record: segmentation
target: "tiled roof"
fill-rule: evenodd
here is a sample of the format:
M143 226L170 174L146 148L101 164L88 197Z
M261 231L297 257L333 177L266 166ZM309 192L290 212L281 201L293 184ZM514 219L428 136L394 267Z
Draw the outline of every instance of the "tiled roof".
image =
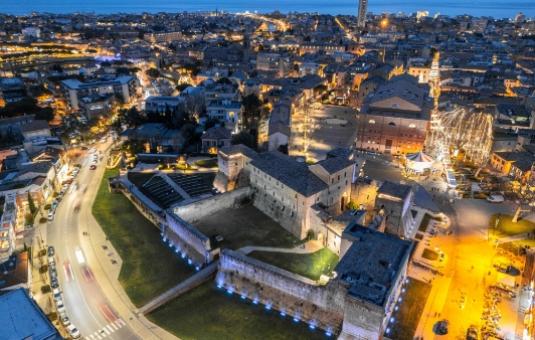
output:
M275 151L274 152L270 152L259 154L257 158L252 161L251 165L286 185L302 195L308 197L323 190L327 189L327 184L311 172L305 163L299 162L292 158L279 152Z

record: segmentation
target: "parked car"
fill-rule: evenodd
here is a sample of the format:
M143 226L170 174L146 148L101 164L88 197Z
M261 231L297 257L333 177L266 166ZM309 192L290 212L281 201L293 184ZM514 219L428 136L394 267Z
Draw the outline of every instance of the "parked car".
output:
M476 326L472 325L468 328L466 336L466 340L478 340L479 338L479 336L478 331Z
M77 339L81 337L80 331L71 323L67 328L66 328L69 334L73 339Z
M65 313L65 307L63 303L63 301L59 300L61 301L57 301L56 304L57 309L58 313Z
M67 326L71 325L70 319L68 317L65 313L62 313L60 316L60 320L62 324L65 327L69 327Z
M48 255L50 256L54 256L55 254L55 248L53 246L49 246L47 252L48 250Z
M90 167L90 170L95 170L96 169L96 165L94 164L93 163Z
M505 201L504 197L501 195L497 194L493 194L487 197L487 201L491 202L492 203L501 203Z

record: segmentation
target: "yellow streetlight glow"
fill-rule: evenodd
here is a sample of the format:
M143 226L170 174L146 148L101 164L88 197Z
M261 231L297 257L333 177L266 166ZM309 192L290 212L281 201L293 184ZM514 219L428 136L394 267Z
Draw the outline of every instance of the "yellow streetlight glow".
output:
M389 19L385 17L386 18L382 18L380 22L380 26L382 29L386 29L389 25Z

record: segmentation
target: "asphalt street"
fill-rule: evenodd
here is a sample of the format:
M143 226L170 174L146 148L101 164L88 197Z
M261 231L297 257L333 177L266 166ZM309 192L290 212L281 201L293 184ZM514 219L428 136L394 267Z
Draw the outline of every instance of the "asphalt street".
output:
M92 209L90 200L99 188L100 176L94 175L105 166L104 162L98 163L98 170L89 170L90 157L85 157L79 174L63 198L56 211L54 220L47 225L47 240L49 245L54 245L56 252L55 257L60 285L63 295L66 312L71 321L80 331L83 338L92 340L109 339L138 339L135 333L128 326L125 320L121 319L96 279L93 270L100 265L94 256L88 256L93 249L84 245L82 238L86 237L84 233L91 233L90 224L80 217ZM103 144L98 147L103 149L110 144ZM75 209L78 205L80 209Z

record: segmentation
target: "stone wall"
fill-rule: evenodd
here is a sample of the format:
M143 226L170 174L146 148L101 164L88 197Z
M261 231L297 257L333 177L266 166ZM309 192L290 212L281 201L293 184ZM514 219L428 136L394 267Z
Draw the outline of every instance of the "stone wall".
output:
M172 212L168 211L166 215L167 225L163 232L164 237L177 251L182 253L183 256L187 256L192 263L198 266L206 265L212 261L214 252L212 251L211 246L210 239L196 228Z
M209 197L184 206L180 206L172 208L174 214L180 217L181 219L190 223L194 223L203 217L214 213L220 210L238 206L242 202L251 198L252 192L251 187L246 187Z
M165 228L166 223L165 212L140 191L128 180L126 176L114 178L109 180L109 189L113 192L120 192L130 201L139 212L159 229Z
M224 288L228 291L237 293L252 300L280 311L299 320L332 333L338 333L341 329L345 296L345 289L334 282L326 286L319 285L311 280L249 257L238 252L226 249L221 252L218 273L216 279L218 287Z

